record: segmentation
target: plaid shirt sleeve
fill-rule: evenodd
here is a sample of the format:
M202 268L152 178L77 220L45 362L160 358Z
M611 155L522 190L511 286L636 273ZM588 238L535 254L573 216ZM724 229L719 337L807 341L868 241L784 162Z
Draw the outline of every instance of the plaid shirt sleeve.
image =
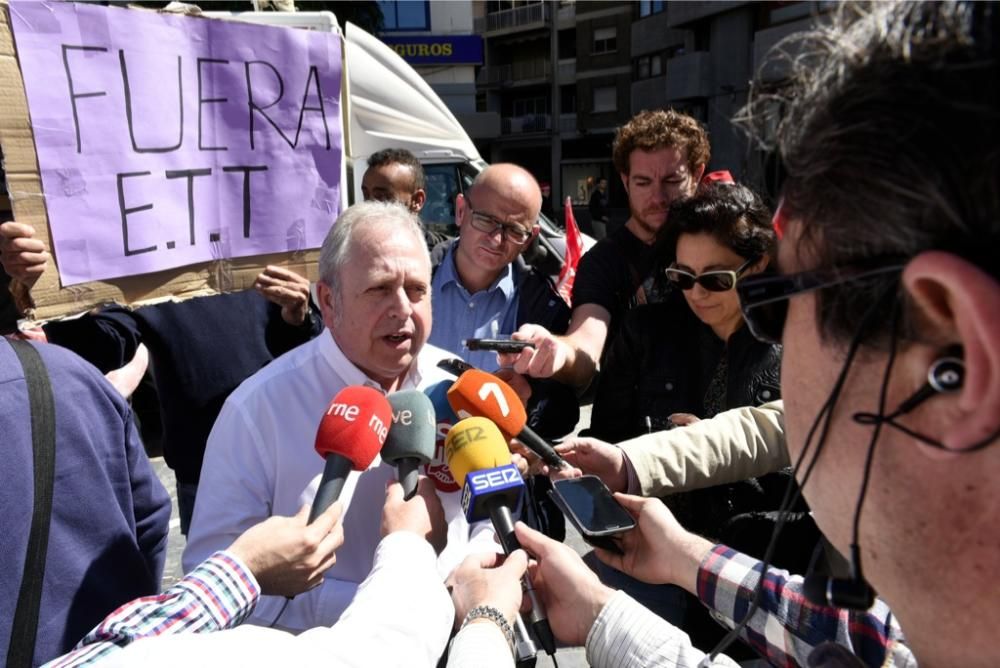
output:
M885 602L878 598L870 610L861 612L813 604L806 600L802 591L802 577L789 575L787 571L770 568L764 576L760 608L739 636L772 664L779 667L804 666L811 651L821 643L832 642L846 647L867 666L883 666L896 645L905 645L901 630ZM698 573L697 594L718 621L731 628L747 614L761 576L762 562L722 545L716 545L702 563Z
M143 638L182 633L204 633L235 627L244 621L253 610L260 595L260 589L254 577L243 563L231 553L218 551L166 591L158 595L138 598L121 606L84 637L73 651L47 664L45 668L66 668L90 665L104 659L111 653Z

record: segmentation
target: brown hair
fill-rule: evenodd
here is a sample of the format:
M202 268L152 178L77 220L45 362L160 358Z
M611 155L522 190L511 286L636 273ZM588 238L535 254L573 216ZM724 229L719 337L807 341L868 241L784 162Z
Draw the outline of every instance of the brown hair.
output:
M635 149L650 151L666 147L675 147L685 150L689 169L693 172L699 167L707 164L710 158L710 146L706 130L698 121L689 115L669 109L651 111L645 110L636 115L626 124L618 130L613 145L613 163L618 173L627 175L629 171L629 157Z

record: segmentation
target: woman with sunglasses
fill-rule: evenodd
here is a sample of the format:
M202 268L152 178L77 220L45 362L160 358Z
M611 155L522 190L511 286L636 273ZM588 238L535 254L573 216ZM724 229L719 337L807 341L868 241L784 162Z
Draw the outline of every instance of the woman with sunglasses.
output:
M757 341L744 322L736 287L743 278L766 271L777 243L770 212L753 190L738 184L715 184L704 187L693 197L673 204L655 249L675 293L667 302L639 307L628 315L603 367L593 407L590 436L614 443L644 434L690 423L735 407L764 404L780 398L780 346ZM771 531L761 514L778 509L788 478L787 473L672 495L664 500L685 529L736 545L743 551L761 557ZM644 585L606 567L601 579L626 591L663 616L683 626L698 647L715 643L722 633L695 602L689 601L682 620L677 617L683 608L679 590ZM786 547L778 560L784 567L806 567L814 543Z
M666 275L677 294L668 302L641 307L627 317L620 335L612 345L598 385L591 422L591 435L613 443L710 416L733 407L765 403L779 398L780 346L759 343L746 328L735 288L740 279L766 270L777 241L768 209L751 189L734 183L707 186L693 197L674 204L655 248Z

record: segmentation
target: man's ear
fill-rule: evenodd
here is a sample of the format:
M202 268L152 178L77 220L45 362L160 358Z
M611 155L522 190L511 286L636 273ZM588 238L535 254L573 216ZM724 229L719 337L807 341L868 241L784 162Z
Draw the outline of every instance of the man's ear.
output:
M332 330L331 326L334 320L335 313L334 308L335 301L332 289L325 281L319 280L316 284L316 292L323 321L327 328Z
M530 246L533 241L537 238L540 232L540 226L536 223L533 227L530 236L527 241L523 244L523 248L525 249Z
M426 201L426 193L424 189L418 189L411 195L409 209L414 213L419 213L423 207Z
M693 171L694 181L696 187L700 185L706 169L706 165L702 164Z
M622 173L619 175L622 181L622 182L627 196L629 193L628 174Z
M468 204L462 193L457 193L455 200L455 225L459 228L461 228L464 221L466 211L465 211Z
M942 430L940 441L950 450L960 452L976 445L1000 429L1000 283L981 269L956 255L939 251L929 251L920 254L910 261L903 273L903 282L923 331L923 338L942 342L942 348L949 344L961 344L964 353L965 377L957 396L957 408L961 416Z

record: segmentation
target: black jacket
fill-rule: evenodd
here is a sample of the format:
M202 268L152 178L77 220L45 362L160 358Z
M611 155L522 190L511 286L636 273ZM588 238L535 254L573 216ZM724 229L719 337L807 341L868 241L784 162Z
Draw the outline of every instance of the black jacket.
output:
M281 307L268 301L253 289L238 292L149 305L132 310L114 305L77 319L51 323L44 326L49 342L69 348L94 365L103 373L122 366L133 357L139 344L144 343L149 348L151 369L155 378L163 429L163 449L166 462L174 471L179 482L198 483L207 439L225 399L241 383L275 358L319 334L323 327L319 314L312 309L304 324L294 328L281 318Z
M620 333L611 346L599 382L593 408L591 435L612 443L669 427L667 416L678 412L691 413L703 419L711 417L717 412L746 405L757 405L780 398L780 347L758 342L744 326L732 335L728 343L722 341L694 315L678 292L666 302L641 306L627 313ZM724 357L726 362L725 396L706 401L713 374Z

